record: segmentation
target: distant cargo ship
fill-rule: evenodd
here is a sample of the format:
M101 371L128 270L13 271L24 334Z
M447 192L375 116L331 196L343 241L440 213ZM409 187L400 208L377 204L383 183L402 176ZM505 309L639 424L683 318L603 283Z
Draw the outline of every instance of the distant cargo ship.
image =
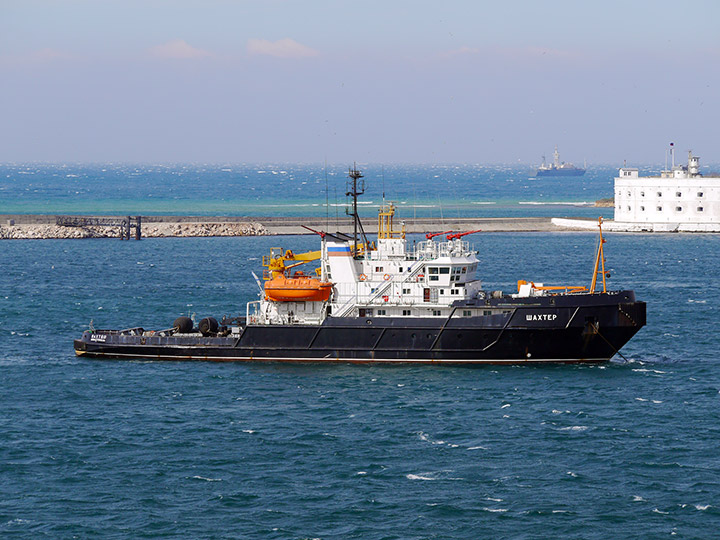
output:
M560 162L559 153L556 145L554 152L552 164L546 164L545 160L545 156L543 156L543 162L537 169L534 176L539 177L554 177L577 176L583 176L586 171L584 168L579 168L568 162Z

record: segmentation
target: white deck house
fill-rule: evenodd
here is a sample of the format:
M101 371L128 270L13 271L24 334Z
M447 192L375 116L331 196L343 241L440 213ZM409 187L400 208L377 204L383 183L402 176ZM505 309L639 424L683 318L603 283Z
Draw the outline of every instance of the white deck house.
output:
M699 158L689 153L687 165L673 166L671 170L663 170L660 176L640 177L637 168L622 167L619 171L619 176L615 178L614 186L615 196L614 230L672 232L720 232L720 176L716 175L703 176L699 171Z

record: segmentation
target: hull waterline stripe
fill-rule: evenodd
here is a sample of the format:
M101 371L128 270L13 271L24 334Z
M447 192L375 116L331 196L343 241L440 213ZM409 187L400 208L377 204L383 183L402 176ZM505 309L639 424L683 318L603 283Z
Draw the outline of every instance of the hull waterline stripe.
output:
M188 360L199 361L228 362L280 362L303 363L341 363L364 364L453 364L457 365L510 364L515 365L552 363L556 364L599 363L608 362L610 358L555 359L506 359L468 360L418 359L384 359L380 358L366 359L356 359L339 357L311 358L283 357L267 357L260 358L251 356L243 357L228 357L164 355L147 355L75 351L78 356L114 358L121 359L151 359L178 361L184 361Z

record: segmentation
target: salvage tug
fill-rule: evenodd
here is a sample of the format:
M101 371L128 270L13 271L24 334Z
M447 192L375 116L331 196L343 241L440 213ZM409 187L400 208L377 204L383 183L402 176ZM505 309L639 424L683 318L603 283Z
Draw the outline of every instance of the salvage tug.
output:
M609 361L646 323L646 303L636 300L632 290L607 291L601 220L599 220L600 240L590 286L550 286L519 280L517 293L484 290L475 276L479 262L466 237L480 231L432 233L412 247L406 243L404 224L396 230L393 204L383 204L379 210L377 243L368 243L357 212L357 199L364 191L359 170L352 168L349 174L354 234L318 232L321 250L297 254L274 247L263 259L264 272L261 299L247 303L245 316L202 319L197 325L188 317L179 317L170 329L151 331L138 327L121 330L88 330L73 344L77 355L103 358L181 360L386 363L429 363L463 365L482 364L595 363ZM307 273L296 267L317 261L320 267Z

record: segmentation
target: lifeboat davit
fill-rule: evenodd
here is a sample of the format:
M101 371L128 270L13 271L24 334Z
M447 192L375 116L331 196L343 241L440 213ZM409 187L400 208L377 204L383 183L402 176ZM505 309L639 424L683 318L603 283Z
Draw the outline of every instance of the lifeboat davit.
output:
M281 274L270 280L265 283L265 293L268 299L276 301L286 302L291 301L325 301L329 299L333 284L330 282L323 282L309 276L301 275L293 277L287 277Z

